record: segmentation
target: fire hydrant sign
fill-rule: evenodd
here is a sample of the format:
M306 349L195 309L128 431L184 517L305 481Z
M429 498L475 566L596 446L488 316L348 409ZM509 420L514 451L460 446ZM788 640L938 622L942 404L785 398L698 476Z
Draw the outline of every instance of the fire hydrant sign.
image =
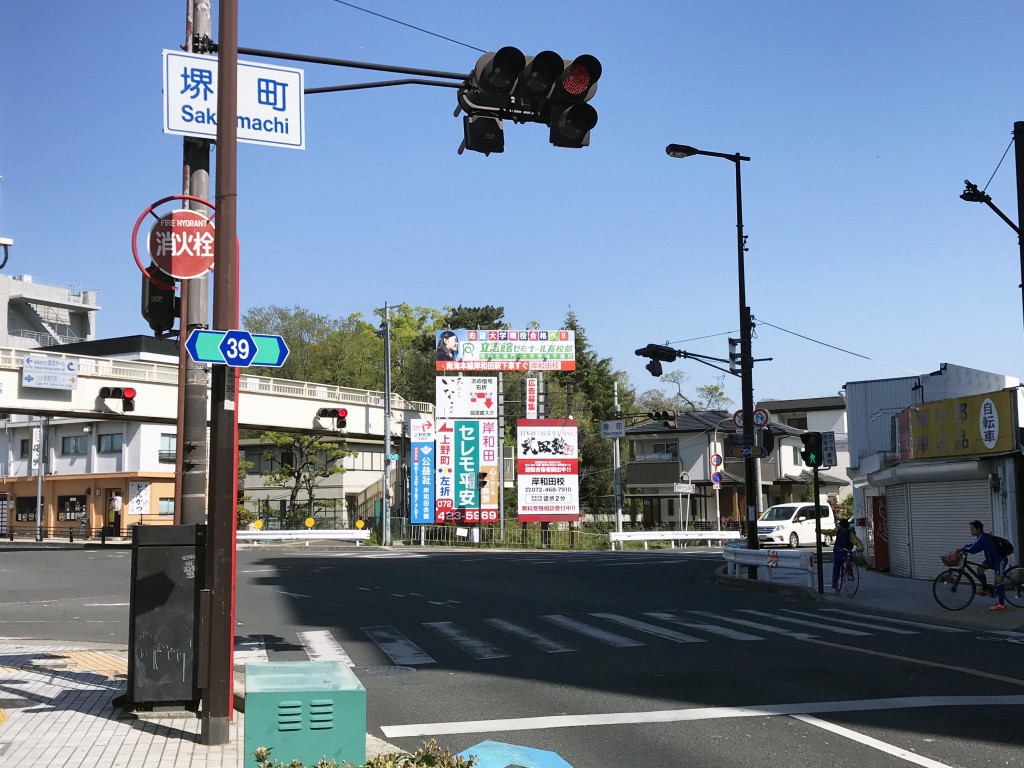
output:
M180 208L162 216L153 227L148 236L148 250L154 262L167 274L178 279L189 279L199 277L208 272L214 266L214 247L215 233L213 224L207 217L197 211Z
M517 424L518 517L522 521L546 522L559 521L579 521L578 440L577 426L571 421L550 419L519 419Z

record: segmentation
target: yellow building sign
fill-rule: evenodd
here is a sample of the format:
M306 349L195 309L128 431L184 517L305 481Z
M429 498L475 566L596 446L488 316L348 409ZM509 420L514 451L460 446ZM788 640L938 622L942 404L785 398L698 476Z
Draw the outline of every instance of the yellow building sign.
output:
M1017 434L1015 404L1015 389L919 404L903 411L897 416L900 460L963 456L975 456L1011 452L1017 448Z

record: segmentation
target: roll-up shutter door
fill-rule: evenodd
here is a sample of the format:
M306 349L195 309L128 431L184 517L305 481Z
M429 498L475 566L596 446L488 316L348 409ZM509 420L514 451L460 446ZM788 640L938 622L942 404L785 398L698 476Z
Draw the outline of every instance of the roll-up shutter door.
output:
M986 531L990 531L992 520L991 495L988 479L914 484L909 485L910 499L911 577L929 580L945 568L940 561L942 555L971 541L969 522L976 519L984 523Z
M889 542L890 572L896 576L910 577L909 529L906 498L906 485L885 486L885 497Z

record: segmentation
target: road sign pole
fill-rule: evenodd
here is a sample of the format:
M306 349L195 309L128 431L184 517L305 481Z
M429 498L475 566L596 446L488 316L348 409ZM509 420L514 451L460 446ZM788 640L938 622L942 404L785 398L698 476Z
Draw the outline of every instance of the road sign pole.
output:
M813 467L813 489L816 519L815 523L816 537L816 553L817 567L818 589L819 594L824 594L823 581L823 564L822 559L823 551L821 539L821 517L819 507L818 509L820 495L819 490L819 467Z

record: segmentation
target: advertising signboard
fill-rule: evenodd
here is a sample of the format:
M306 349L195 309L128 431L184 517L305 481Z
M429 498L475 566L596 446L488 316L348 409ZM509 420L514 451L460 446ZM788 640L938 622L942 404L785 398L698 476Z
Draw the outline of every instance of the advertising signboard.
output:
M1018 449L1017 427L1014 408L1015 390L1004 390L985 394L967 396L917 404L896 414L899 456L901 460L922 459L958 456L980 456L999 453L1008 453Z
M497 377L445 376L438 376L436 380L436 417L442 418L496 419L498 414Z
M433 523L435 519L435 465L436 461L434 439L434 422L430 419L410 419L411 468L410 481L410 497L411 501L410 524L426 524Z
M497 488L498 468L498 437L497 420L461 419L437 419L435 435L437 473L435 492L435 522L498 522Z
M436 332L436 370L441 371L568 371L575 370L575 335L573 330L548 330L445 330Z
M521 521L545 522L560 521L578 521L580 517L578 470L578 434L576 425L572 421L557 419L520 419L517 423L518 516Z

